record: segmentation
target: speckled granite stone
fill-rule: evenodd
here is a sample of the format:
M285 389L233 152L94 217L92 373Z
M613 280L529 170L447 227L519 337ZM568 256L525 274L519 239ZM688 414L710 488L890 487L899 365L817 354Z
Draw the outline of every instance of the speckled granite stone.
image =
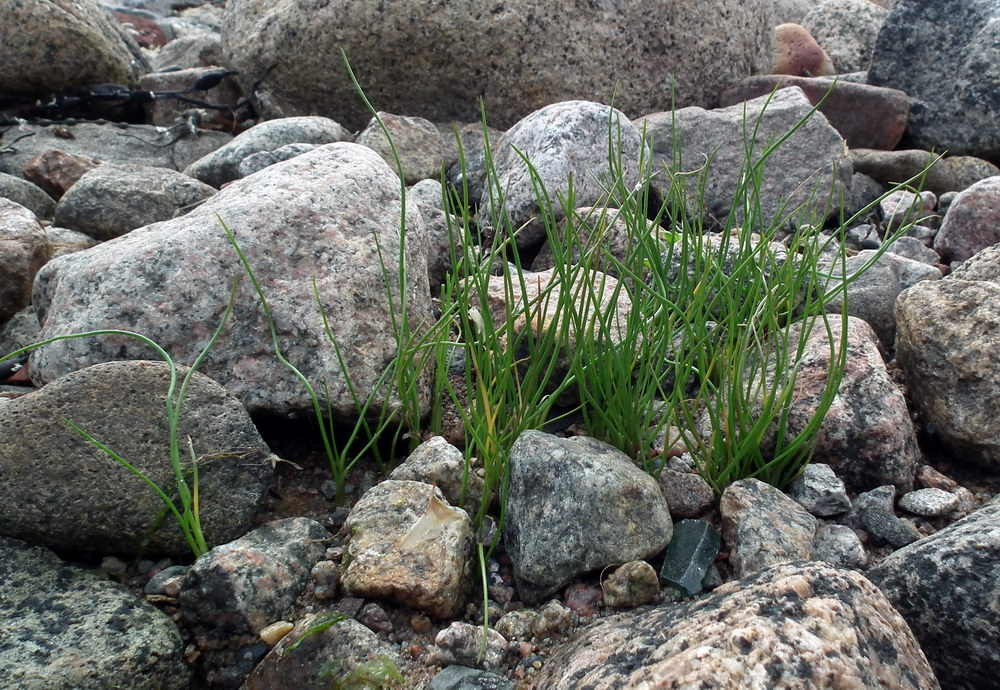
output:
M773 690L844 687L859 689L936 690L939 686L917 642L904 621L877 589L859 574L818 563L777 565L747 578L725 584L710 595L690 603L662 606L640 614L624 614L587 628L548 661L536 681L536 687L587 690L648 687L681 688L766 688Z
M325 113L355 130L363 127L370 117L346 75L339 52L343 48L370 100L383 110L436 120L479 121L479 97L483 97L490 123L503 129L544 105L570 99L610 100L614 90L616 105L631 116L669 108L673 80L679 105L712 106L720 90L743 76L764 70L772 27L770 5L767 0L684 2L677 0L560 0L542 3L530 0L443 2L436 0L397 0L391 3L352 3L291 0L229 0L221 35L227 62L247 87L275 63L263 86L264 100L274 111L267 116Z
M997 667L1000 662L1000 611L996 608L1000 597L1000 499L994 499L965 518L934 534L895 552L867 572L868 578L878 586L907 621L944 687L960 690L973 690L996 687Z

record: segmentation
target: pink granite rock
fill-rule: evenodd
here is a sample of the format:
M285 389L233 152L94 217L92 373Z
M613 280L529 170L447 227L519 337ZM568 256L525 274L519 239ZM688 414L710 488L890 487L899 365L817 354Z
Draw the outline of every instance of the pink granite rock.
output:
M800 76L822 76L834 74L835 68L829 57L808 31L799 24L786 23L775 27L773 38L773 52L772 73Z

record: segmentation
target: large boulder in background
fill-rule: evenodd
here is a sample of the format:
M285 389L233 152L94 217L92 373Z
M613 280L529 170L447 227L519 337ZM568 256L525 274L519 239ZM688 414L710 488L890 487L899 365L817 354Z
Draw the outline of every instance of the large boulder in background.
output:
M670 107L672 83L676 80L677 104L712 106L721 89L767 65L772 25L770 2L711 0L695 4L673 0L560 0L543 4L526 0L512 2L411 0L386 3L317 2L313 0L229 0L221 33L228 62L247 87L274 65L263 86L263 102L268 116L322 114L360 130L370 116L351 85L339 56L343 48L370 100L380 109L435 120L478 121L480 96L484 98L490 122L502 129L550 102L578 99L612 101L631 117Z
M908 131L915 148L978 156L997 162L1000 158L1000 129L995 125L1000 118L1000 62L995 49L1000 41L1000 4L993 0L966 0L960 3L949 0L902 0L894 4L877 37L868 74L868 83L899 89L909 94L912 99Z
M85 87L106 83L134 86L141 74L150 68L137 45L106 8L97 0L33 0L29 2L4 3L3 20L0 24L0 83L7 94L40 95L73 86Z
M269 301L284 356L306 376L342 419L356 419L354 400L342 372L336 348L328 339L313 283L358 394L366 397L395 357L398 349L385 282L397 287L400 244L400 187L397 175L374 151L356 144L334 142L234 182L186 216L140 228L87 251L58 258L45 266L36 279L34 299L43 327L41 337L105 328L123 328L146 334L166 349L179 363L191 364L222 319L233 280L246 275L220 224L220 217L234 232ZM200 370L221 383L250 410L284 414L314 410L302 384L275 358L269 328L249 280L241 281L231 322ZM102 361L152 358L152 351L133 339L107 338L55 342L33 355L31 370L36 383L45 383L65 373ZM424 224L417 209L406 207L406 253L409 316L414 329L431 320ZM381 388L374 409L379 409L387 392Z

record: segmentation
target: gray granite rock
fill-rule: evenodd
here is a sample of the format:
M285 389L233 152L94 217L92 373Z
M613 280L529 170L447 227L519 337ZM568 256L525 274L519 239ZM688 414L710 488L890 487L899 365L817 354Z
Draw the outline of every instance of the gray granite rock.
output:
M868 0L827 0L814 6L799 23L809 31L830 57L839 73L868 70L877 34L888 13L886 9Z
M1000 131L991 125L1000 115L1000 64L992 50L1000 36L1000 9L994 0L969 0L957 4L948 0L923 0L919 2L896 2L886 18L876 41L868 76L869 83L900 89L909 94L912 100L908 133L916 147L996 159L1000 151ZM941 41L940 36L948 36L948 41Z
M689 203L689 212L700 202L706 213L722 221L732 213L736 214L738 223L744 222L743 207L732 208L734 193L746 155L744 133L758 127L753 159L758 160L769 139L784 135L810 112L812 105L801 89L790 87L778 91L772 98L763 97L725 108L710 110L694 107L648 115L636 121L653 140L652 162L655 170L663 165L674 166L673 133L679 136L682 154L681 170L690 171L700 168L708 157L713 158L704 185L704 197L699 197L699 175L687 179L687 193L696 195ZM791 216L791 220L822 222L832 211L827 202L831 192L835 200L847 194L853 169L843 139L821 113L815 114L769 158L764 168L760 188L760 214L753 219L755 227ZM665 190L669 177L659 176L653 180L653 187Z
M245 177L272 165L292 158L315 149L319 145L306 143L294 143L282 146L272 151L261 151L248 155L240 161L237 167L238 177Z
M179 36L170 41L152 56L151 62L154 69L159 70L170 67L185 69L219 65L223 61L222 54L221 39L220 34L206 31L198 31Z
M401 464L390 473L388 479L415 481L437 486L441 491L448 502L456 506L463 506L471 513L478 511L483 498L484 480L476 471L475 467L467 464L461 451L439 436L433 436L419 445Z
M915 238L903 236L897 239L889 246L888 251L899 256L931 265L936 265L941 263L941 258L939 254Z
M610 446L588 437L559 438L536 431L525 431L515 442L510 453L510 481L504 537L519 592L527 603L538 602L577 575L613 564L652 556L666 546L672 534L672 525L667 505L654 479L640 470L627 456Z
M981 250L952 270L949 275L949 279L953 280L976 281L984 281L996 283L1000 283L1000 242Z
M0 408L0 428L18 428L18 434L0 436L0 472L7 480L0 483L0 530L2 534L65 549L134 553L143 548L152 553L190 554L189 547L172 516L166 517L162 529L152 530L165 509L161 500L144 482L70 429L62 420L67 418L133 465L170 494L175 481L170 463L169 440L164 402L169 380L167 366L162 362L129 361L100 364L65 376ZM182 464L186 471L191 466L187 440L189 435L199 462L200 519L208 545L236 539L248 530L273 473L271 454L243 407L215 382L197 373L189 383L179 424Z
M831 687L838 682L860 689L936 690L940 687L919 645L904 621L875 586L857 573L818 563L777 565L755 575L721 586L708 596L689 603L665 605L643 613L624 614L592 626L555 653L535 680L536 687L557 688L612 687L648 687L765 688L776 690Z
M451 665L443 669L432 678L429 685L430 690L514 690L514 683L506 678L489 672L458 665Z
M894 487L887 485L859 494L852 503L852 511L843 519L848 525L865 530L874 544L880 546L888 545L898 549L920 539L921 535L912 524L901 519L895 514L894 507L896 492Z
M801 505L811 514L818 517L828 517L847 512L851 505L843 482L834 472L830 466L822 463L811 463L804 468L803 472L786 490L787 495Z
M1000 315L1000 283L949 278L945 280L921 282L900 295L896 303L897 336L896 341L896 358L905 374L912 402L926 424L930 425L958 458L994 469L1000 466L1000 379L996 364L1000 359L1000 341L992 334Z
M399 669L404 664L395 646L383 640L359 622L331 612L311 613L298 621L293 629L274 646L254 669L243 686L247 690L267 690L278 687L300 688L317 687L371 687L370 679L379 679L387 684L402 681Z
M488 629L485 640L482 626L456 621L440 631L435 637L434 645L430 649L429 662L442 665L461 665L491 671L502 667L507 656L508 648L507 640L496 630Z
M916 149L885 151L852 147L849 153L853 163L855 172L865 173L884 185L895 185L920 176L924 170L930 166L923 181L923 188L940 196L950 191L962 191L978 181L993 176L1000 175L1000 168L985 160L969 156L951 156L939 159L939 154Z
M320 145L351 140L351 134L339 124L328 118L316 116L306 116L265 121L241 133L224 145L187 166L184 173L216 188L226 183L239 178L239 165L247 156L264 151L273 151L290 144L311 144Z
M55 211L55 200L39 187L20 177L0 172L0 197L14 202L30 210L37 218L46 219L52 219Z
M723 536L730 550L729 562L737 578L755 573L775 564L812 559L812 547L818 521L801 506L777 489L756 479L744 479L733 483L723 492L720 502Z
M957 195L948 208L934 241L934 250L938 252L945 261L965 261L980 251L1000 242L1000 176L995 176L977 182Z
M266 117L326 112L353 129L361 129L371 116L349 80L339 55L342 47L370 101L385 110L440 121L479 121L481 97L491 123L504 129L534 110L555 102L573 99L609 101L614 91L616 105L632 116L670 107L672 85L679 105L712 105L720 89L746 74L764 70L771 26L770 0L750 0L735 6L725 0L708 0L695 6L679 0L622 0L581 3L564 0L541 5L530 0L515 0L499 6L483 0L458 4L411 0L385 5L379 3L356 5L347 14L337 5L304 6L293 0L277 0L263 5L255 0L233 0L227 5L222 32L226 64L237 70L246 88L266 69L277 63L263 86L263 100L272 106Z
M469 592L473 534L468 514L464 510L450 507L437 487L417 481L389 479L368 490L351 510L345 525L351 536L347 554L349 560L341 579L341 586L348 595L391 600L441 619L453 617L463 610Z
M197 560L189 570L180 593L180 608L183 618L194 632L198 646L207 646L213 641L228 641L227 636L238 634L257 634L268 625L289 615L297 597L303 592L310 581L310 571L325 553L324 540L331 536L318 522L305 518L287 518L270 522L231 542L217 546Z
M212 187L181 173L167 169L136 165L106 164L97 167L85 174L62 196L56 208L55 223L61 226L81 231L98 240L107 240L124 234L136 228L185 214L217 191Z
M519 248L538 246L546 236L545 224L539 215L543 212L535 189L540 181L552 201L552 211L557 221L568 213L556 200L560 194L566 195L572 182L574 208L593 206L608 202L607 190L615 185L614 173L609 164L609 131L613 132L612 140L616 156L620 158L626 177L621 182L629 190L639 179L639 164L642 134L640 129L618 110L602 104L588 101L565 101L544 107L527 115L503 135L494 156L496 176L487 180L487 187L480 202L479 219L482 224L492 225L497 233L504 232L505 228L495 226L500 213L508 215L510 229L518 231L516 241ZM497 197L502 197L502 206L495 205ZM534 170L532 174L525 157Z
M69 690L120 687L180 690L190 687L191 674L182 657L184 645L178 629L167 615L99 572L65 564L50 550L0 536L0 617L4 622L4 635L0 647L0 685L26 690Z
M121 84L134 87L140 74L148 70L149 66L138 47L125 30L96 0L39 0L32 2L18 2L5 7L4 21L0 29L0 44L5 46L3 71L4 92L40 96L68 87L91 87L97 84Z
M180 363L191 363L219 324L234 278L246 275L218 220L220 216L237 238L266 295L278 329L282 352L318 389L341 419L355 419L357 414L334 347L327 337L311 279L316 276L316 288L358 395L367 396L398 352L386 291L386 273L395 286L395 268L399 265L400 193L397 177L374 152L353 143L327 145L233 183L185 216L138 229L92 249L48 263L35 282L34 301L43 322L43 336L106 327L125 327L153 338ZM298 379L275 359L268 327L249 281L243 280L226 335L219 340L201 371L225 385L250 411L313 412L312 402ZM111 359L150 358L150 351L137 343L93 339L52 344L33 357L32 374L37 384L88 364ZM408 208L406 219L406 263L410 271L407 299L410 322L416 326L430 321L430 295L426 277L425 233L418 212ZM418 386L424 405L429 398L429 379ZM378 409L387 390L371 402Z
M406 185L411 185L421 180L428 179L439 180L444 169L455 161L448 160L450 150L443 135L432 122L423 118L398 115L379 111L378 116L388 131L400 160ZM365 129L358 134L355 142L373 149L396 171L397 165L384 131L373 117Z
M428 273L431 290L436 296L452 268L452 249L459 258L463 255L463 237L462 222L457 218L449 219L445 207L441 183L437 180L425 179L407 189L407 202L415 205L423 219L428 238Z
M866 572L868 578L877 585L906 620L944 687L967 690L993 687L996 680L996 666L1000 658L1000 618L996 611L997 589L1000 578L1000 500L995 499L965 518L916 543L897 551Z
M935 517L947 515L952 512L959 506L960 500L958 495L936 488L924 488L904 494L899 501L900 508L916 515L927 517Z
M897 296L904 290L923 280L937 280L942 277L941 272L934 266L908 259L890 251L876 257L876 251L865 249L846 259L846 273L853 278L847 289L848 315L864 320L874 330L885 351L891 351L894 346L896 331L894 307ZM832 313L839 314L842 306L841 300L831 300L827 309ZM834 262L831 268L831 275L843 276L843 268L839 262Z
M0 324L29 304L34 279L37 273L49 259L51 248L45 232L33 213L19 204L5 198L0 198Z
M820 524L817 530L813 544L813 558L818 561L823 561L840 568L859 569L863 568L868 562L868 556L856 532L848 526L833 524Z

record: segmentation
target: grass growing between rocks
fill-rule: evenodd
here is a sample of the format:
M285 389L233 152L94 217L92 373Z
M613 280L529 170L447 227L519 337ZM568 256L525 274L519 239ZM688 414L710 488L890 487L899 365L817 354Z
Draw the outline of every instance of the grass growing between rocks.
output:
M29 352L57 341L102 336L120 336L138 340L154 350L168 366L169 382L164 400L169 442L169 458L174 477L172 496L140 469L69 419L64 418L63 422L75 432L139 478L153 490L176 520L195 559L210 550L203 533L200 516L198 466L199 460L190 437L188 443L190 462L185 468L178 430L185 397L190 380L208 355L224 330L234 306L239 281L233 285L224 314L214 333L191 365L178 386L177 364L160 345L144 335L126 330L106 329L57 336L29 345L1 358L0 362Z

